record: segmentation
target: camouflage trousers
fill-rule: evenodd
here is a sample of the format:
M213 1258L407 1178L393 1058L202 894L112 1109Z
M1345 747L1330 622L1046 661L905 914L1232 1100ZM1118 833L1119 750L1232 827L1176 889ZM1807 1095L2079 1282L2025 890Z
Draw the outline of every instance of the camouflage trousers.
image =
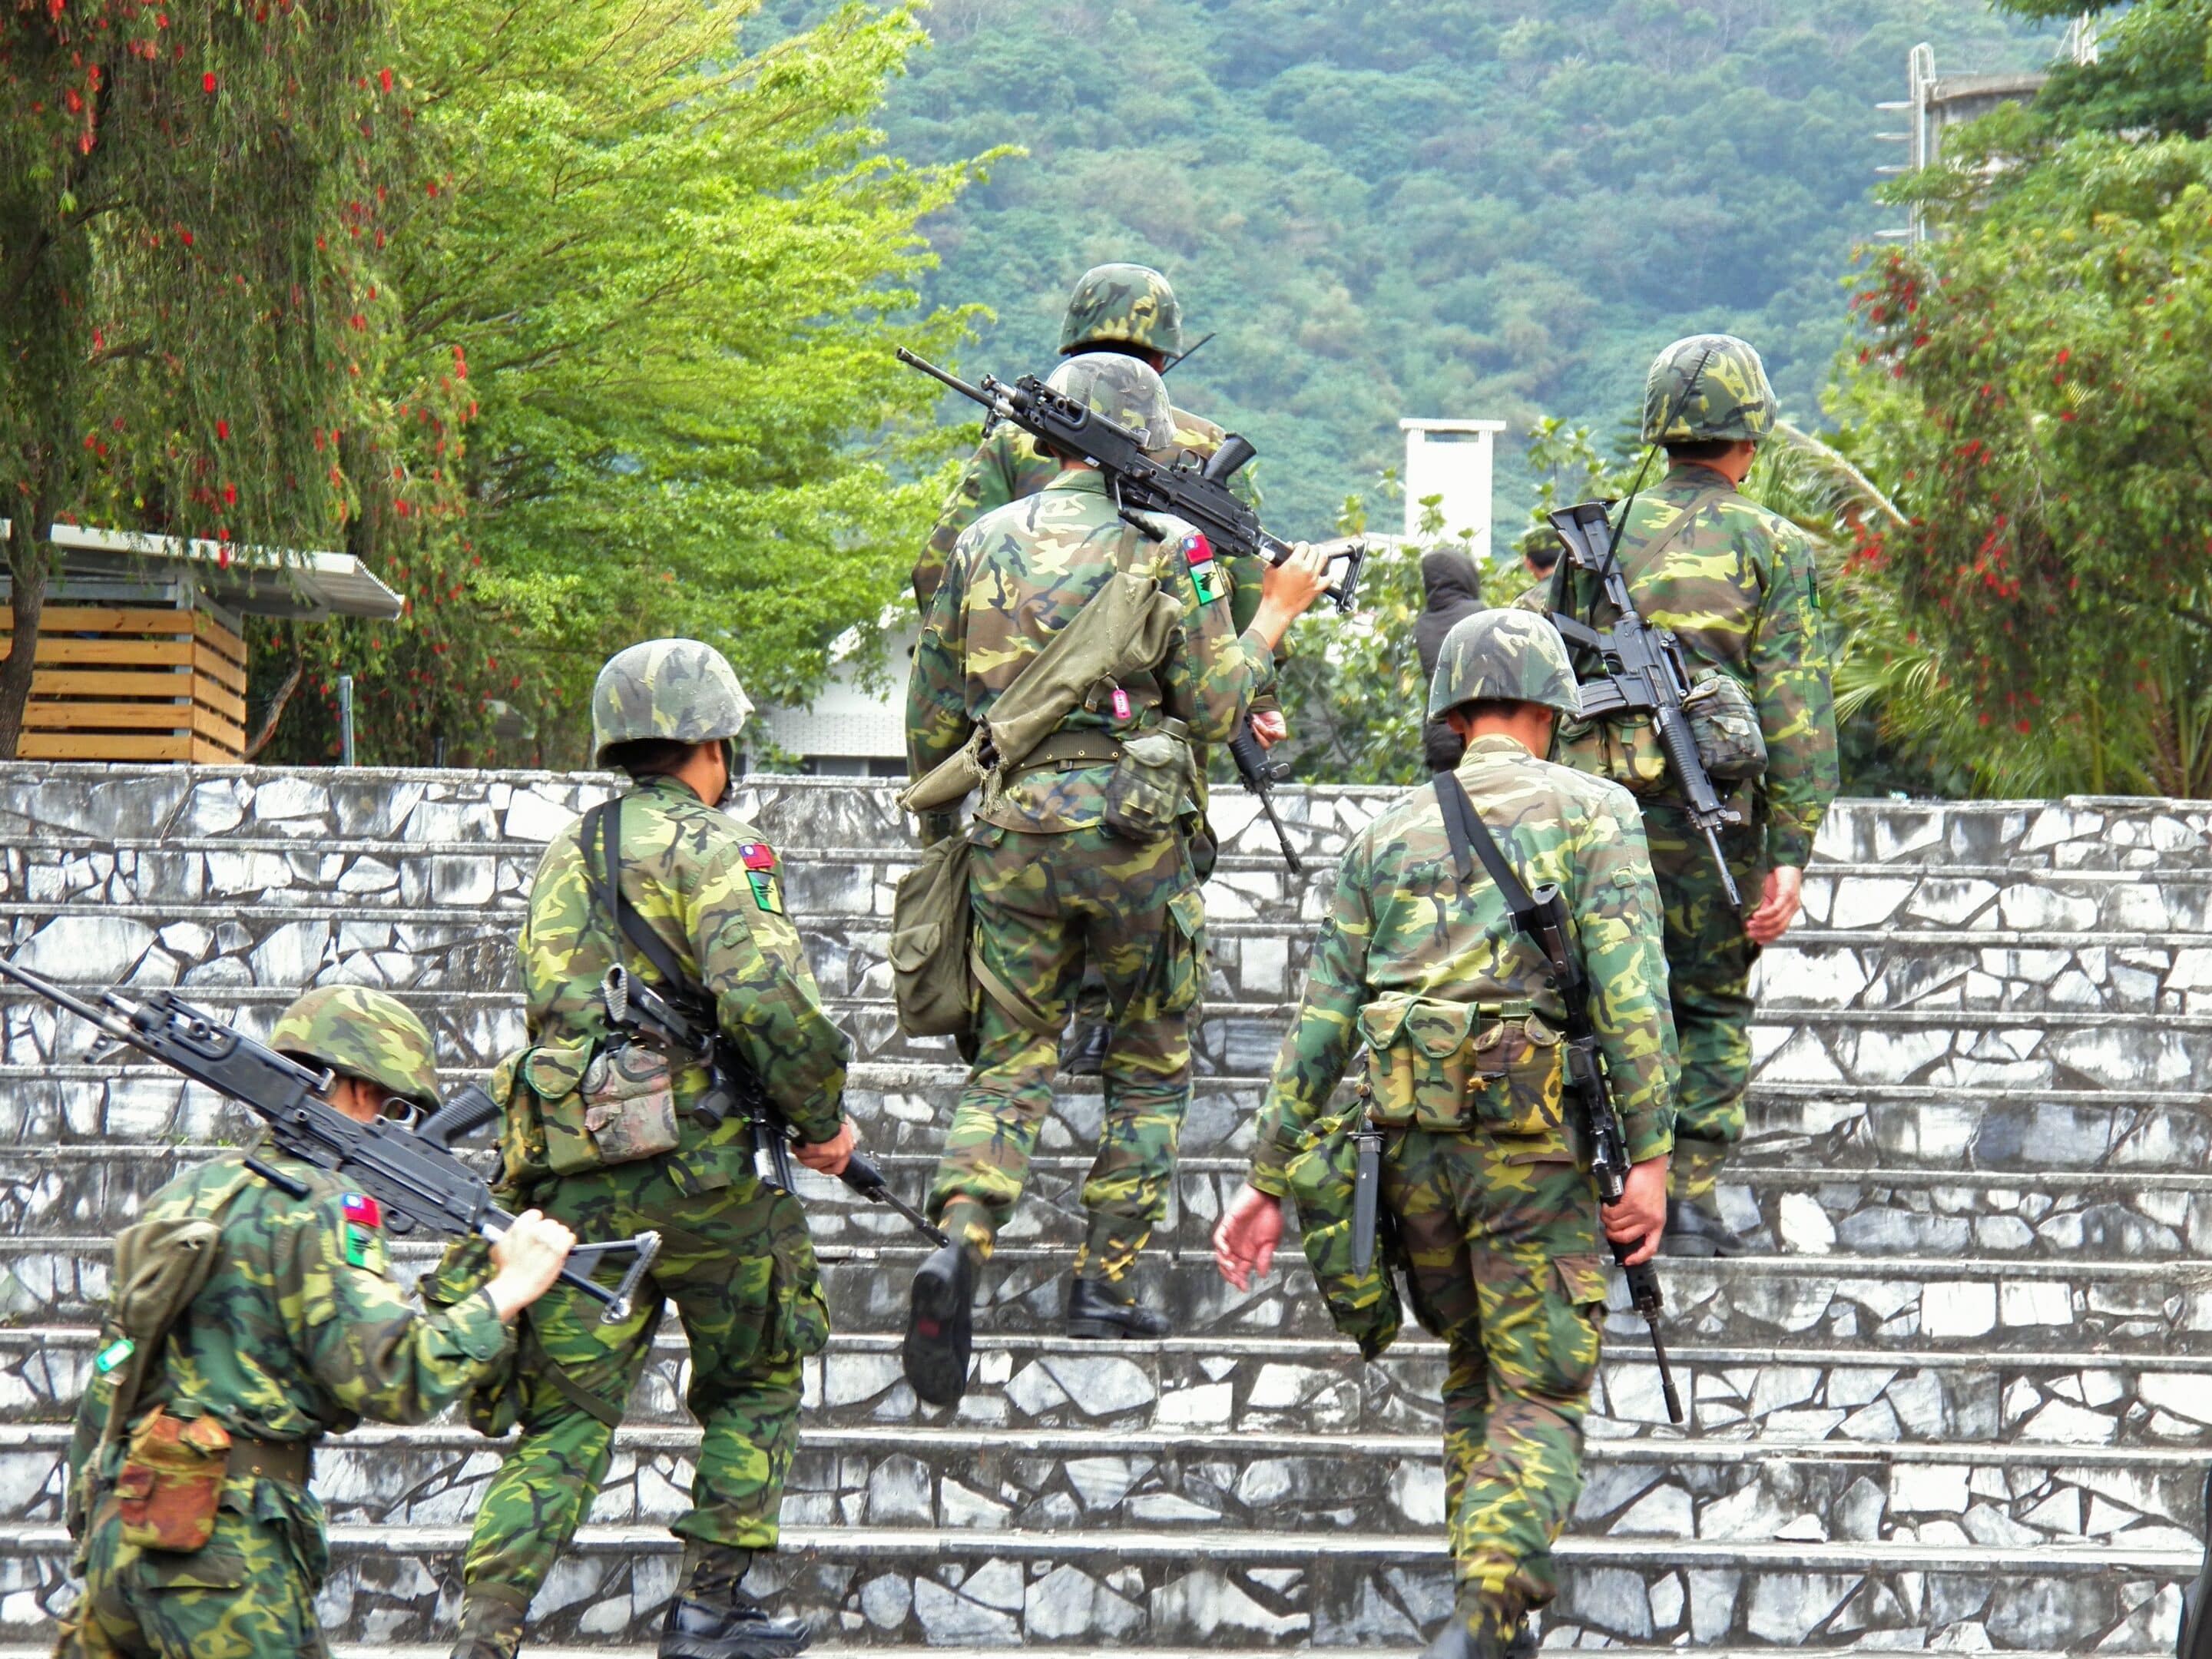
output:
M1595 1188L1560 1143L1517 1145L1501 1138L1405 1129L1386 1131L1382 1199L1397 1222L1412 1305L1422 1325L1447 1343L1448 1368L1443 1387L1447 1519L1457 1581L1512 1614L1550 1602L1559 1588L1551 1548L1570 1516L1582 1486L1582 1427L1597 1364L1607 1280L1600 1252Z
M796 1200L733 1169L725 1187L701 1191L697 1174L659 1158L560 1179L536 1188L531 1200L587 1241L619 1237L650 1227L662 1233L662 1249L627 1319L602 1324L601 1304L560 1285L524 1313L511 1383L521 1433L485 1492L464 1563L467 1590L526 1607L586 1515L607 1469L624 1406L648 1359L666 1303L674 1302L690 1346L690 1378L684 1401L702 1430L688 1511L671 1529L689 1541L768 1551L777 1543L782 1487L796 1447L802 1360L826 1345L829 1320L803 1212Z
M248 1516L227 1495L209 1542L195 1553L147 1552L124 1541L117 1501L112 1492L95 1509L87 1534L84 1596L62 1628L56 1659L327 1659L327 1648L314 1601L328 1562L319 1518L311 1526L276 1497L252 1507L270 1513ZM301 1492L294 1502L301 1509L316 1502Z
M971 832L970 891L977 951L988 968L1030 1004L1025 1021L984 998L977 1049L929 1194L929 1209L981 1257L1012 1217L1053 1097L1059 1037L1086 961L1099 971L1112 1033L1103 1072L1104 1107L1097 1153L1080 1195L1090 1219L1076 1273L1115 1280L1125 1278L1165 1211L1191 1087L1188 1017L1200 1000L1206 972L1202 900L1180 837L1137 843L1096 829L1030 835L981 824Z
M1677 1199L1709 1201L1725 1158L1746 1132L1745 1097L1751 1066L1747 1027L1754 1007L1747 981L1760 950L1743 931L1741 914L1729 906L1705 842L1680 809L1662 802L1646 801L1643 808L1644 830L1664 910L1663 941L1680 1070L1670 1188ZM1764 877L1759 830L1754 825L1722 832L1722 846L1747 909L1756 908Z

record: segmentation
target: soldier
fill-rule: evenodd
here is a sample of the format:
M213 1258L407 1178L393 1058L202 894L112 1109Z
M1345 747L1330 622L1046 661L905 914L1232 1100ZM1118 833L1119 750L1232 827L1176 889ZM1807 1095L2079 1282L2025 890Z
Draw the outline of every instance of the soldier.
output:
M1188 1016L1205 985L1203 903L1187 843L1192 746L1224 741L1270 672L1274 646L1325 585L1325 561L1309 550L1266 575L1253 624L1238 634L1206 541L1164 520L1158 540L1121 519L1095 467L1073 456L1045 490L986 515L960 537L916 651L908 690L909 764L917 779L962 747L1006 687L1120 568L1151 574L1182 605L1184 619L1157 666L1069 713L1053 734L983 800L970 827L970 890L980 979L1000 988L981 1003L978 1048L930 1192L929 1210L954 1239L917 1273L904 1358L907 1374L922 1399L947 1405L964 1390L975 1273L1017 1202L1040 1127L1051 1105L1054 1042L1086 959L1103 972L1112 1020L1099 1153L1082 1195L1091 1219L1068 1301L1068 1330L1078 1336L1160 1336L1167 1320L1135 1303L1131 1270L1164 1207L1189 1090ZM1164 386L1150 368L1126 356L1090 354L1060 365L1051 385L1126 427L1164 436L1170 417ZM1109 781L1138 776L1127 743L1159 767L1151 774L1158 831L1119 833L1107 824Z
M1596 1191L1561 1120L1563 1008L1543 955L1516 928L1497 888L1481 873L1462 884L1434 787L1407 793L1352 840L1340 866L1296 1021L1284 1043L1255 1127L1250 1174L1213 1237L1219 1271L1240 1291L1267 1270L1282 1232L1286 1162L1300 1133L1322 1114L1357 1047L1368 1045L1372 1119L1384 1128L1381 1199L1395 1220L1415 1315L1448 1345L1444 1393L1447 1512L1459 1593L1453 1620L1429 1649L1429 1659L1469 1659L1534 1650L1522 1616L1557 1594L1551 1549L1579 1493L1582 1435L1607 1291ZM1592 988L1592 1016L1633 1165L1620 1203L1602 1212L1603 1232L1643 1261L1656 1251L1663 1216L1672 1079L1657 899L1634 803L1621 788L1544 762L1556 715L1572 717L1578 704L1564 644L1550 623L1523 612L1486 610L1460 623L1445 642L1427 705L1467 741L1456 780L1525 886L1557 883L1568 906Z
M1749 1065L1750 971L1761 947L1776 942L1799 911L1802 873L1820 823L1838 786L1836 723L1813 553L1801 532L1736 492L1775 420L1775 399L1756 350L1726 334L1678 340L1655 359L1647 380L1642 437L1667 449L1670 467L1662 483L1639 495L1619 539L1619 555L1632 598L1646 622L1677 635L1693 676L1715 670L1739 679L1755 702L1768 754L1766 773L1749 795L1745 824L1722 832L1723 850L1751 910L1741 915L1728 902L1705 841L1665 789L1663 768L1631 761L1635 735L1610 722L1563 730L1561 762L1623 781L1639 793L1646 835L1665 909L1670 995L1680 1052L1674 1182L1668 1229L1669 1254L1728 1256L1745 1247L1718 1211L1714 1188L1729 1152L1743 1136ZM1606 625L1593 577L1571 570L1552 590L1552 608ZM1656 756L1646 720L1640 736Z
M661 1061L615 1039L601 986L615 965L718 1028L803 1139L795 1153L810 1169L836 1175L855 1144L840 1107L849 1042L826 1015L783 900L779 860L759 832L718 810L732 775L732 745L751 708L725 658L698 641L660 639L619 652L601 671L592 699L597 763L628 773L633 790L555 836L536 872L519 949L532 1047L503 1062L494 1090L509 1106L505 1181L550 1214L599 1237L659 1229L665 1244L629 1318L602 1324L597 1305L560 1286L525 1322L513 1386L521 1433L486 1491L465 1562L465 1595L456 1659L507 1659L519 1647L528 1604L586 1515L610 1462L615 1431L670 1299L684 1322L692 1365L686 1403L702 1427L690 1510L672 1528L684 1542L683 1575L660 1638L664 1659L780 1659L807 1644L806 1626L774 1615L741 1587L756 1553L775 1547L782 1486L796 1445L802 1360L825 1345L829 1322L805 1218L795 1198L758 1180L742 1109L709 1127L696 1115L711 1083L693 1055ZM605 841L618 807L619 836Z
M306 1192L296 1197L249 1170L245 1152L218 1156L161 1188L132 1231L173 1265L194 1221L221 1231L204 1284L174 1309L157 1354L134 1364L132 1345L111 1329L79 1409L69 1465L71 1527L87 1587L59 1641L62 1659L321 1658L328 1653L314 1602L328 1557L323 1510L307 1485L313 1446L362 1420L421 1424L489 1376L511 1349L509 1322L551 1285L574 1241L567 1227L530 1212L489 1251L495 1272L474 1293L441 1311L417 1313L391 1275L379 1206L264 1138L249 1156ZM325 1097L335 1109L362 1123L437 1105L432 1041L416 1016L388 994L349 986L310 990L278 1017L269 1046L337 1076ZM118 1402L124 1419L105 1433Z
M1436 547L1423 554L1419 562L1425 603L1413 626L1416 649L1425 682L1432 680L1443 642L1459 622L1483 608L1480 578L1468 553L1462 548ZM1455 769L1465 746L1444 720L1431 717L1422 726L1425 762L1430 773Z
M1062 357L1103 352L1127 355L1162 374L1183 355L1181 307L1165 276L1138 264L1108 264L1088 270L1076 286L1064 314L1060 345ZM975 452L945 507L911 580L924 622L958 537L983 514L1042 490L1060 471L1058 459L1042 453L1029 434L1003 423ZM1092 975L1085 979L1062 1069L1071 1075L1098 1075L1109 1034L1103 989ZM1227 434L1217 423L1171 407L1172 439L1164 446L1169 458L1210 459ZM1241 556L1224 560L1233 587L1231 613L1239 631L1249 626L1260 602L1261 562ZM1269 747L1288 733L1273 693L1261 693L1250 708L1255 736ZM1232 489L1256 509L1260 501L1249 465L1232 482Z

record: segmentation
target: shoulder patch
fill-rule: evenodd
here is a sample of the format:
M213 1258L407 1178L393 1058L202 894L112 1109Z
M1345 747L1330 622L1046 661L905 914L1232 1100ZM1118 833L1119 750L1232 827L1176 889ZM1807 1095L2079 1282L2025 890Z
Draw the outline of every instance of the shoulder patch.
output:
M784 914L775 858L773 849L765 842L752 842L741 844L738 853L758 910L777 915Z
M381 1224L381 1209L380 1202L373 1197L362 1194L349 1192L343 1195L343 1212L346 1222L371 1229L380 1228Z
M776 859L771 848L764 842L748 842L741 845L739 851L742 861L748 870L774 870Z
M1225 584L1209 542L1202 533L1194 532L1183 540L1182 550L1200 604L1210 605L1225 597Z

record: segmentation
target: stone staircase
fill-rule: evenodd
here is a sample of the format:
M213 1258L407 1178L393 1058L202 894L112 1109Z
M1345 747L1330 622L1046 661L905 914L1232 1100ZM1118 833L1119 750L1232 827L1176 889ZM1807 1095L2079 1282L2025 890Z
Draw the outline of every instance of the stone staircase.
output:
M1940 806L1852 803L1831 819L1799 928L1765 963L1751 1139L1723 1198L1767 1253L1735 1262L1668 1264L1674 1345L1693 1424L1668 1428L1637 1320L1613 1322L1564 1596L1544 1623L1547 1646L2170 1651L2212 1428L2212 1121L2193 1082L2212 1044L2212 808L2134 800ZM805 1177L839 1333L808 1372L805 1428L773 1577L834 1646L1180 1650L1280 1645L1413 1647L1449 1607L1437 1431L1441 1350L1416 1334L1371 1366L1330 1333L1296 1255L1248 1296L1218 1280L1205 1241L1243 1167L1247 1121L1299 982L1333 851L1389 793L1346 788L1279 797L1315 877L1289 880L1243 797L1218 801L1228 850L1208 891L1214 967L1176 1203L1143 1269L1179 1324L1162 1344L1073 1345L1056 1320L1100 1102L1094 1085L1061 1094L1027 1201L988 1275L976 1387L954 1413L918 1407L895 1352L916 1246L896 1219ZM430 1023L457 1081L520 1039L511 939L541 845L601 785L556 775L19 766L0 770L0 918L21 959L71 983L169 984L256 1032L301 985L337 978L389 987ZM111 1237L179 1166L243 1133L240 1113L154 1068L106 1064L82 1025L9 988L0 1015L0 1643L36 1644L68 1598L55 1463L90 1359ZM826 996L858 1043L849 1104L896 1183L919 1195L959 1075L946 1048L896 1036L882 952L890 884L909 854L886 787L763 778L743 805L788 860L787 895ZM498 1450L459 1427L356 1431L318 1460L337 1562L322 1609L342 1648L429 1651L451 1626L459 1548ZM590 1527L537 1607L544 1644L599 1648L647 1641L677 1567L669 1534L696 1440L680 1405L683 1347L669 1339L641 1387Z

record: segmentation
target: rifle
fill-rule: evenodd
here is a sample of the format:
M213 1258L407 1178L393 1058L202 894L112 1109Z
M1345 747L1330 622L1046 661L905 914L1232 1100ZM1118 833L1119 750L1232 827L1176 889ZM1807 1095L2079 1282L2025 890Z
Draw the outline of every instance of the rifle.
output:
M1194 356L1213 338L1218 331L1211 331L1191 346L1165 363L1159 372L1163 379Z
M1515 874L1453 774L1437 773L1433 782L1462 882L1473 878L1471 851L1479 854L1518 928L1542 951L1565 1008L1563 1042L1566 1091L1577 1107L1589 1153L1590 1170L1604 1206L1618 1203L1625 1191L1629 1166L1622 1127L1603 1069L1589 1007L1589 987L1581 958L1573 945L1566 908L1556 884L1544 884L1531 893ZM1664 1307L1662 1289L1652 1261L1626 1266L1630 1247L1607 1240L1615 1261L1621 1266L1633 1307L1647 1323L1670 1421L1678 1425L1685 1420L1658 1322Z
M757 1176L763 1182L787 1193L793 1190L790 1150L797 1133L772 1101L760 1076L717 1028L695 1018L617 964L608 969L600 988L610 1024L707 1067L709 1088L693 1105L692 1115L706 1127L716 1127L733 1110L744 1111L750 1124ZM878 1169L855 1149L837 1179L869 1201L891 1208L940 1249L949 1237L891 1188Z
M1230 491L1229 479L1257 453L1249 441L1233 433L1202 466L1186 458L1171 466L1152 458L1137 434L1027 374L1010 385L987 374L979 386L969 384L901 346L897 359L987 409L986 434L1004 421L1060 453L1082 458L1099 468L1121 516L1133 521L1146 512L1173 515L1195 526L1224 556L1256 556L1279 567L1291 556L1293 546L1264 530L1253 511ZM1366 547L1357 542L1343 549L1344 574L1327 592L1341 612L1353 610Z
M498 1239L517 1219L492 1201L489 1182L454 1156L451 1144L496 1116L500 1108L480 1086L468 1084L412 1129L384 1118L362 1124L324 1100L335 1073L313 1070L278 1054L162 988L134 1004L112 989L101 993L103 1009L2 957L0 972L122 1042L245 1106L262 1121L278 1151L343 1179L379 1203L390 1231L404 1236L420 1224L439 1233ZM660 1235L649 1230L625 1240L574 1246L559 1275L560 1280L606 1305L601 1322L612 1323L629 1316L635 1291L658 1255ZM245 1167L295 1200L310 1197L311 1187L251 1156ZM619 1285L611 1291L588 1277L605 1258L625 1253L633 1258Z
M1301 874L1304 869L1271 799L1273 787L1288 778L1291 769L1287 763L1269 762L1248 716L1242 717L1227 748L1245 788L1258 799L1261 808L1273 830L1287 867L1292 874Z

